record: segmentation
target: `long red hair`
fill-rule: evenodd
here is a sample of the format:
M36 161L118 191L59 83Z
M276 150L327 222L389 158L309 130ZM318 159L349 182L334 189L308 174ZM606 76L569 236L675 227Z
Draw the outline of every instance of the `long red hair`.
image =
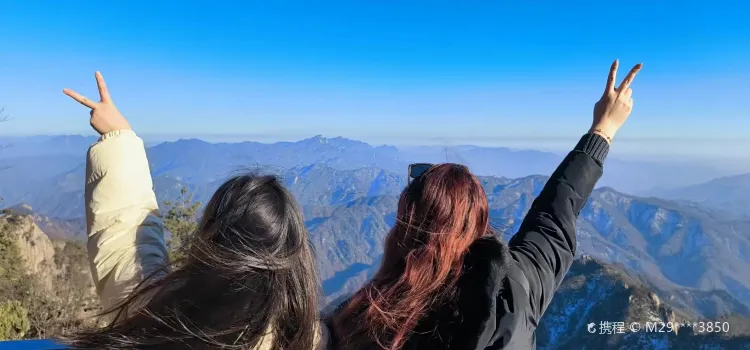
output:
M460 276L464 257L472 243L489 232L488 200L480 182L466 167L455 164L435 165L405 188L399 200L396 223L386 237L382 264L372 280L354 294L342 309L333 316L331 324L342 349L361 347L368 343L378 344L382 349L396 350L401 348L431 307L440 305L448 299L454 297L455 285Z

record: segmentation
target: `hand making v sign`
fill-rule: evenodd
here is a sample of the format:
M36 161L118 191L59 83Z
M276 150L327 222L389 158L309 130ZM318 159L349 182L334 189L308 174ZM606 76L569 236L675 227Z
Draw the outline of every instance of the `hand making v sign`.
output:
M90 125L101 135L117 130L127 130L132 129L124 116L118 111L109 94L104 78L100 72L96 72L95 75L98 87L100 98L99 102L93 101L69 89L63 89L63 93L71 97L83 105L91 109L90 116Z
M632 110L633 104L631 84L636 75L643 66L641 63L635 65L627 75L619 87L615 87L616 74L618 69L619 61L615 60L611 66L604 94L594 107L593 120L591 132L599 134L609 141L611 141L615 134L627 119Z

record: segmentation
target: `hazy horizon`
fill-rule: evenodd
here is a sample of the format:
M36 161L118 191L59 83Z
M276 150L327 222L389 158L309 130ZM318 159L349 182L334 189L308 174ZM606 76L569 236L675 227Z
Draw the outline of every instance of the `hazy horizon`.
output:
M526 150L548 152L563 156L577 141L579 136L572 137L542 138L500 137L491 139L463 138L420 138L402 139L383 137L358 138L345 135L307 134L192 134L168 135L159 134L139 133L148 147L164 142L174 142L179 140L196 139L211 143L226 143L255 142L265 143L286 142L295 142L319 136L330 138L340 137L352 140L365 142L373 146L391 146L406 150L418 147L444 147L450 152L451 148L460 146L495 147L522 151ZM617 138L610 152L610 158L623 160L662 163L678 163L702 165L719 169L727 176L750 172L750 155L742 152L733 152L733 148L750 146L750 140L720 140L704 139L700 140L678 139L641 139ZM97 137L93 132L81 133L22 135L4 135L0 133L0 142L5 139L37 137L72 136ZM696 143L702 143L706 150L702 153L693 152ZM686 147L681 150L679 146L689 144L693 147ZM3 150L12 154L12 147ZM643 152L648 147L648 153Z

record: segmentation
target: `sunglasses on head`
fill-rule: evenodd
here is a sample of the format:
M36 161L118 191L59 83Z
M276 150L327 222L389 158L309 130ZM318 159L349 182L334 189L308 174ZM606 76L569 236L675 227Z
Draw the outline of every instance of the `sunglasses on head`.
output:
M425 173L435 165L431 163L414 163L409 165L408 169L409 183L410 181L419 177ZM462 168L468 171L468 168L464 165L453 164Z
M430 169L433 165L434 164L428 163L413 163L415 164L410 164L408 168L408 175L410 179L415 179L420 176L422 175Z

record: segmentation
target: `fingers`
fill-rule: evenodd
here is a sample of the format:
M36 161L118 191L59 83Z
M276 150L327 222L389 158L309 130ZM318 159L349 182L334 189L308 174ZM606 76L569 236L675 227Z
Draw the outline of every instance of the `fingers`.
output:
M623 91L627 90L638 72L640 71L643 65L641 63L637 64L633 67L625 78L620 86L617 90L619 91Z
M66 88L67 89L63 89L63 93L69 96L78 102L87 107L92 109L96 107L97 106L97 102L92 101L88 99L84 96L79 94L76 92Z
M95 75L100 96L100 101L104 103L111 103L111 98L108 91L106 84L102 75L100 72L96 72ZM62 89L64 93L88 108L95 109L98 103L89 99L82 95L81 95L74 91L66 88L67 89Z
M97 82L99 92L100 96L101 102L110 103L111 99L104 79L101 73L96 71L95 75Z
M628 97L632 96L632 88L627 88L627 90L625 90L623 94L624 96L630 98Z
M605 90L605 94L607 92L614 91L615 87L615 83L617 70L619 65L619 60L616 59L612 64L610 69L608 78Z

